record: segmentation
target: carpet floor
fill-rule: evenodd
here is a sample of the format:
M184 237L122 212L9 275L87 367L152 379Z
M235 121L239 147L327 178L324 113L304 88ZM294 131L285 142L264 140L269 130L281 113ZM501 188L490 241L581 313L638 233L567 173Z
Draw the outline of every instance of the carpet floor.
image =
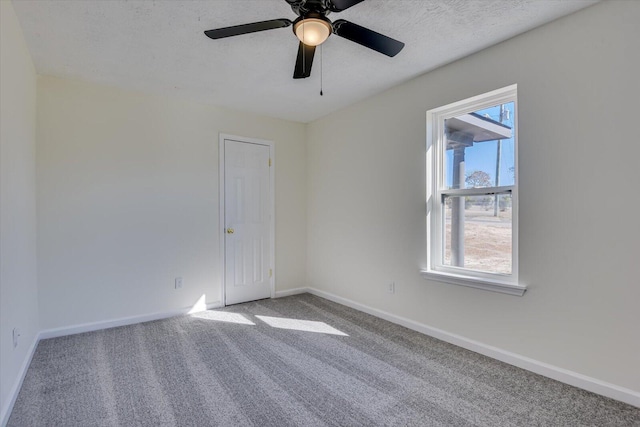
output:
M525 371L310 294L259 301L156 321L40 341L7 425L13 426L466 426L640 426L640 409Z

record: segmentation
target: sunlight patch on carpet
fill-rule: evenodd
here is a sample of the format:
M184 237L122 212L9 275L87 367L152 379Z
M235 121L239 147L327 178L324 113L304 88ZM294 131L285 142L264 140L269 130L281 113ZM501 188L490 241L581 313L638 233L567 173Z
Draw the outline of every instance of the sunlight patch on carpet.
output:
M282 318L258 315L254 316L271 326L277 328L303 331L344 336L348 336L348 335L329 325L323 322L288 318Z
M192 317L203 319L223 322L232 323L255 326L255 323L251 321L246 317L240 313L236 313L219 311L212 311L210 310L191 314Z

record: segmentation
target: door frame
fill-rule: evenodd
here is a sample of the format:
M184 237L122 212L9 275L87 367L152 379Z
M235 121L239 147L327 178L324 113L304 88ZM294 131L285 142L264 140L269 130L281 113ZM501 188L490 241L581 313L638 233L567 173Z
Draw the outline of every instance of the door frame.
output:
M225 243L226 239L225 206L225 140L231 140L242 143L268 146L270 155L270 166L269 170L270 190L269 210L270 216L270 259L269 263L271 271L270 284L271 298L275 298L275 279L276 275L275 262L275 151L275 144L273 141L220 133L218 142L219 148L219 230L220 276L221 280L220 285L220 300L223 307L226 306L226 247Z

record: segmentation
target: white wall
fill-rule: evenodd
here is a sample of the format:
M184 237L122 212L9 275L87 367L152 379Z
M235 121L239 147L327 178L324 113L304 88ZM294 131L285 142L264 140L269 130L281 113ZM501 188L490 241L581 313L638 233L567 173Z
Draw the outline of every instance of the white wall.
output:
M276 263L277 291L300 287L305 281L306 259L306 152L304 125L221 109L205 105L50 77L38 77L38 127L37 142L38 198L38 253L41 326L46 329L174 310L193 305L205 293L207 304L220 301L218 181L218 137L220 132L276 141ZM183 277L184 289L174 290L174 277Z
M640 2L613 1L601 3L434 71L308 125L308 283L312 287L495 347L640 392L640 281L638 203L640 140L636 127L640 94ZM425 211L425 112L430 109L509 85L517 82L519 91L520 185L520 280L530 288L523 298L424 280L418 271L426 266ZM385 284L396 280L396 295L386 294Z
M0 423L8 408L11 396L10 392L19 379L22 368L28 359L29 351L39 330L36 253L36 201L35 142L36 108L36 77L35 70L11 2L0 0L0 144L0 329ZM12 343L12 331L16 326L21 332L18 346L14 349Z

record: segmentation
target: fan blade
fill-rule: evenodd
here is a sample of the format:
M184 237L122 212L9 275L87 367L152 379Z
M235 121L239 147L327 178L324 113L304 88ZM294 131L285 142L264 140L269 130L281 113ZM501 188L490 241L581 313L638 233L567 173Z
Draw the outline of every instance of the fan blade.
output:
M338 20L333 23L333 32L337 35L369 48L377 51L390 57L397 55L404 47L404 43L391 38L356 24L343 20Z
M331 0L330 10L334 12L339 12L347 9L365 0Z
M267 30L286 27L290 26L293 22L288 19L275 19L273 20L263 21L252 23L204 31L205 35L212 39L217 39L240 35L245 34Z
M295 66L293 78L295 79L306 78L310 76L314 55L316 47L303 44L304 43L300 42Z

